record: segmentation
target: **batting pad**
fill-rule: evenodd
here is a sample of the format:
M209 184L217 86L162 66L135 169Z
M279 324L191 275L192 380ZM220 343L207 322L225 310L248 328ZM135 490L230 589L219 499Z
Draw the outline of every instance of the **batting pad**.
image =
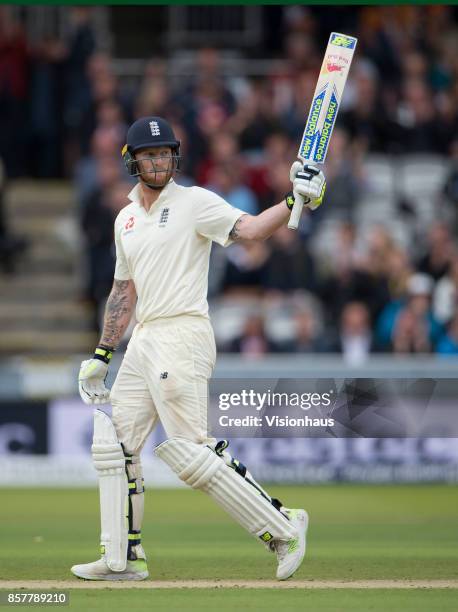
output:
M101 549L105 556L108 567L113 571L118 572L125 570L127 561L128 530L127 521L128 488L124 453L121 445L118 440L115 428L109 416L100 410L94 409L94 429L93 444L91 450L95 468L98 472L99 480L101 523Z
M243 527L253 535L266 543L272 540L289 540L297 536L296 530L290 523L287 518L262 496L260 492L233 469L227 465L223 459L207 446L197 444L184 438L170 438L155 448L155 454L166 462L181 480L196 489L200 489L206 492Z

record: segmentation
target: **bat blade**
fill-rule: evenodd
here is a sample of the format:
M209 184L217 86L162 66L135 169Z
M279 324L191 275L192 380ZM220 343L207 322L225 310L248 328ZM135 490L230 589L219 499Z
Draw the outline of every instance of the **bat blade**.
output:
M336 119L357 42L357 38L338 33L332 32L326 49L308 117L298 152L298 158L304 163L310 162L319 164L324 163L327 153L328 147ZM296 202L293 208L288 225L291 230L297 228L302 210L300 203Z

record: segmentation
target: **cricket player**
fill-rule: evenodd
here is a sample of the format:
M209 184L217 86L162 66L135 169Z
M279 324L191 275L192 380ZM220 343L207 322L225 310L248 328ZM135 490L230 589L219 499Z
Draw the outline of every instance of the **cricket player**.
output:
M209 260L212 240L225 247L236 241L264 240L289 220L290 210L298 197L312 210L321 204L325 188L325 177L317 168L296 162L291 167L292 192L280 203L254 217L234 208L216 194L201 188L180 186L173 180L179 166L180 146L168 122L158 116L138 119L130 128L122 154L129 174L139 180L129 195L130 203L120 211L115 223L116 264L113 286L106 305L102 337L93 358L82 362L79 377L79 392L85 404L112 404L112 417L98 409L94 409L93 461L99 476L101 523L101 559L72 567L72 572L80 578L92 580L142 580L148 576L146 557L141 543L144 491L140 453L147 437L160 419L168 438L154 451L187 485L206 492L244 528L278 556L277 579L284 580L291 576L301 564L305 553L308 516L303 509L288 509L278 500L270 497L241 463L229 455L227 441L218 442L207 433L207 385L215 364L216 351L213 331L208 317L207 290ZM110 361L132 317L135 308L137 322L111 392L104 386Z

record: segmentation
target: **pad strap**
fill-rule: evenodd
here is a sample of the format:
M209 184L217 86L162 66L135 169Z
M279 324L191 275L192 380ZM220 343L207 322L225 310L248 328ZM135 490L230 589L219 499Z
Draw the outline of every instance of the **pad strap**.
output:
M130 530L128 534L128 542L129 552L131 548L131 547L136 546L141 544L141 533L140 531Z
M140 479L136 479L128 480L128 491L129 495L144 493L145 489L144 484L144 479L142 478Z

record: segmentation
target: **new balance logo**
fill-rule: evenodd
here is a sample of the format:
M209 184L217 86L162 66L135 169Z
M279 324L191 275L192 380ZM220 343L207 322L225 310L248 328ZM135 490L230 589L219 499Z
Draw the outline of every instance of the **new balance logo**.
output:
M160 379L167 379L168 375L168 372L167 371L160 373Z
M158 124L157 121L151 121L149 124L151 131L152 135L155 136L159 136L160 134L160 129Z
M167 223L169 215L169 209L170 208L166 207L161 210L161 211L159 223L159 227L163 227Z

